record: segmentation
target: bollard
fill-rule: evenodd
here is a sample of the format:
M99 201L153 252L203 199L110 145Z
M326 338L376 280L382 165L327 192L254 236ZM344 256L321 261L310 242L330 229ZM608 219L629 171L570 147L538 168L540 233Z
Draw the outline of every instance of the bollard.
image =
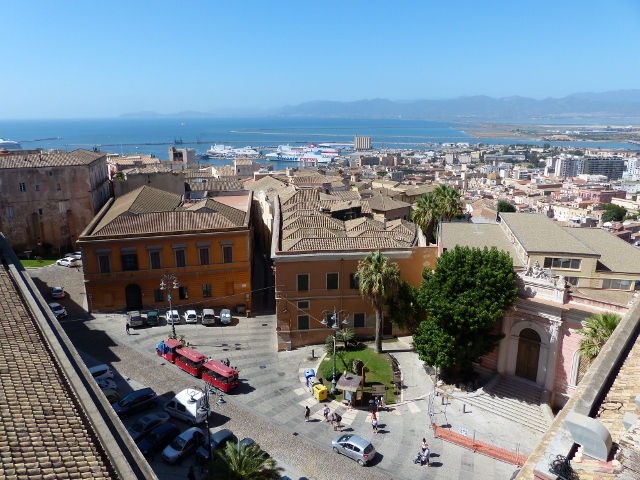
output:
M467 413L466 410L466 404L463 404L463 408L462 411L463 413Z
M314 351L314 349L312 349L312 358L315 358Z
M441 405L445 405L445 398L443 395L441 398Z

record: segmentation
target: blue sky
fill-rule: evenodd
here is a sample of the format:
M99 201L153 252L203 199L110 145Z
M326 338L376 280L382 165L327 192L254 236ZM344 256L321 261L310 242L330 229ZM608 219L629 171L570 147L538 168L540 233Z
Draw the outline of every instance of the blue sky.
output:
M578 92L640 88L640 64L637 60L640 43L640 4L637 0L581 1L572 0L446 1L258 1L134 1L130 2L6 0L2 2L3 20L0 30L0 118L71 118L112 117L126 112L149 111L168 113L186 110L208 111L220 108L268 109L315 100L351 101L378 98L401 100L451 98L464 95L559 97Z

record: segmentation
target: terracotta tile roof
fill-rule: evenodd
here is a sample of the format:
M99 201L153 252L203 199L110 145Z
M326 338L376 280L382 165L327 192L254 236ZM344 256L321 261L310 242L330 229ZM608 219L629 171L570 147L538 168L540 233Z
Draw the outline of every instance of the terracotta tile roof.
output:
M401 208L405 208L410 207L410 204L400 201L394 200L390 198L383 195L375 195L368 199L369 205L372 211L387 211Z
M0 324L0 336L3 346L0 355L0 447L0 478L20 478L31 479L54 478L115 478L110 462L97 440L98 436L87 419L57 359L50 350L47 342L3 264L0 268L0 313L2 317Z
M236 172L233 166L225 165L221 165L223 166L217 166L212 168L212 170L214 174L214 176L223 177L236 176Z
M344 200L359 200L361 197L359 192L351 190L346 191L334 191L330 194L327 194L320 192L320 199L329 200L333 200L337 199Z
M215 177L205 177L202 179L207 181L197 181L194 179L187 179L187 184L188 182L191 191L207 191L209 190L214 191L245 190L243 183L234 179L226 179L222 180Z
M174 172L174 170L165 166L164 166L159 163L153 164L142 167L136 167L128 169L122 170L123 173L127 175L145 174L158 173L169 173Z
M101 158L105 158L105 153L99 152L94 152L82 149L78 149L73 151L44 151L41 153L18 153L0 156L0 169L34 168L43 167L75 166L82 165L87 165Z
M115 200L111 207L89 235L96 236L155 233L230 228L241 226L248 226L250 211L245 212L221 203L209 198L184 208L182 202L182 197L176 194L160 190L147 186L143 186Z

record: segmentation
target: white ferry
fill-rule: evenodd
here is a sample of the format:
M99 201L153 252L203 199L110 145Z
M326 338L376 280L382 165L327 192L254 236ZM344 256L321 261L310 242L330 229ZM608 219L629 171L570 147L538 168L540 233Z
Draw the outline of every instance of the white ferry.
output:
M21 145L17 142L8 140L4 140L0 137L0 149L9 150L21 150L23 149Z

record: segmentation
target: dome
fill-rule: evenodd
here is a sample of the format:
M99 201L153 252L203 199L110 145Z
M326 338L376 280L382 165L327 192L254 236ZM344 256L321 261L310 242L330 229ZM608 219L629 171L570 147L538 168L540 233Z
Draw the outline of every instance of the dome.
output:
M495 172L493 172L489 174L487 178L490 180L496 180L500 178L499 174Z

